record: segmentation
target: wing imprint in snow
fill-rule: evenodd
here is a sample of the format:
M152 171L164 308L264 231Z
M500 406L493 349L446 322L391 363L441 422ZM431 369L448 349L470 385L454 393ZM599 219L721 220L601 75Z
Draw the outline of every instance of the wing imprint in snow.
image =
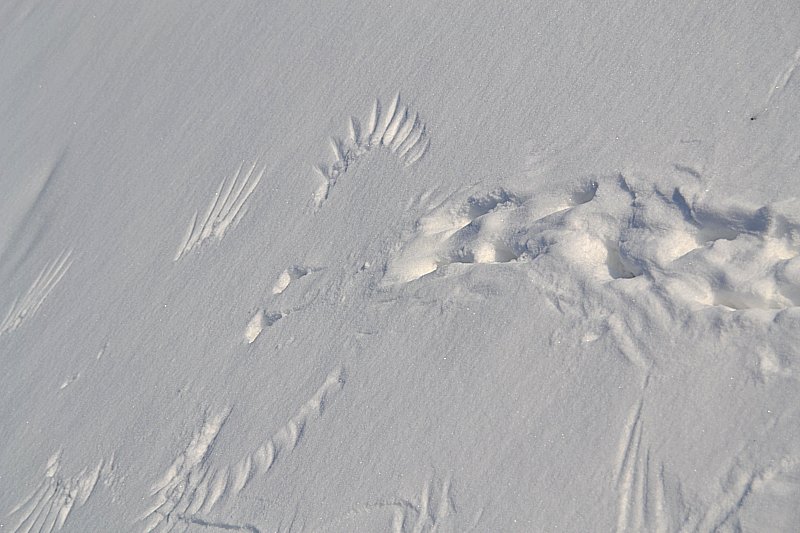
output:
M170 531L178 524L183 524L182 515L188 505L196 496L205 498L209 479L209 465L207 461L220 430L229 414L229 410L217 413L207 414L201 426L195 433L186 449L179 454L161 478L153 486L151 496L153 500L151 506L144 514L144 531ZM204 492L199 492L202 486Z
M774 80L769 89L765 100L761 110L751 115L750 120L756 120L762 114L768 111L777 97L786 87L792 79L800 66L800 47L795 52L791 61L784 70L779 73Z
M82 507L93 493L104 466L104 461L100 461L94 468L85 468L75 476L67 477L61 476L60 452L57 452L49 459L45 469L44 478L33 492L13 508L8 514L11 526L10 532L19 533L39 532L48 533L62 529L73 509Z
M345 379L343 369L339 367L333 370L309 400L278 430L235 463L212 465L209 459L213 453L213 444L228 415L228 411L207 418L190 443L186 450L180 454L153 488L151 505L142 517L145 532L169 532L179 525L196 524L212 524L198 517L209 514L220 502L227 502L238 495L255 476L266 474L280 457L287 457L298 444L308 423L322 415L326 405L342 387ZM240 526L249 531L249 526Z
M348 135L345 139L335 138L329 139L334 162L313 166L322 183L314 195L315 206L319 207L327 199L339 176L345 172L350 165L374 148L385 148L403 161L407 167L412 165L424 156L429 147L429 139L425 125L418 114L400 102L399 91L385 109L378 98L374 101L364 128L356 117L350 117Z
M240 163L236 171L232 176L224 178L219 185L214 196L204 213L195 212L173 259L177 261L211 237L221 240L228 229L236 225L245 213L247 201L259 183L266 171L266 164L257 170L257 161L245 169L244 162Z
M25 320L33 316L63 277L69 269L73 261L71 258L72 250L66 250L44 267L26 292L15 300L7 312L0 326L0 335L13 331L22 325Z
M720 492L710 503L701 516L691 516L692 520L688 521L684 530L689 531L748 531L752 530L767 531L795 531L799 514L796 503L800 494L800 458L791 455L780 458L771 458L755 457L746 453L736 458L727 473L720 481ZM774 512L780 508L783 512Z
M620 452L617 461L616 483L617 497L617 521L616 532L621 533L627 532L650 531L657 533L665 533L670 530L667 517L663 465L656 466L648 446L643 446L643 438L642 401L640 400L631 410L620 444Z

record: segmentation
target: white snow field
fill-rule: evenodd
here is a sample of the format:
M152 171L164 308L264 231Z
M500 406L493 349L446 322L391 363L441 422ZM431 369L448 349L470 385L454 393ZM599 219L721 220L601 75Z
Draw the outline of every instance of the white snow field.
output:
M158 1L130 2L6 0L0 4L0 532L147 532L800 532L800 8L796 2L404 2Z

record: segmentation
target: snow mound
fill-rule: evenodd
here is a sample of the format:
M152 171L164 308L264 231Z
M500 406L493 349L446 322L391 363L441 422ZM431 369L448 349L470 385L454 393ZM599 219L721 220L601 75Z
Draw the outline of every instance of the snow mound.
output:
M786 202L768 206L751 206L730 200L720 201L709 199L694 185L665 185L617 176L587 181L583 186L561 192L562 202L539 202L537 193L514 193L502 188L464 198L449 198L420 218L412 238L390 262L385 281L389 283L407 283L453 264L522 263L543 260L561 262L563 271L576 271L598 283L642 277L653 290L690 305L721 306L732 309L761 308L780 309L800 305L800 224L796 203Z

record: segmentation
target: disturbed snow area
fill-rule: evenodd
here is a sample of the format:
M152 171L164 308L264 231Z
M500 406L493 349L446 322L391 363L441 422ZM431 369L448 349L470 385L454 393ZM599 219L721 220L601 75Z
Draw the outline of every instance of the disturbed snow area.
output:
M0 7L0 382L0 531L466 532L471 531L791 532L800 524L800 248L800 10L748 3L600 6L549 4L448 6L423 2L390 6L348 2L320 7L288 2L193 5L155 2L129 7L16 0Z

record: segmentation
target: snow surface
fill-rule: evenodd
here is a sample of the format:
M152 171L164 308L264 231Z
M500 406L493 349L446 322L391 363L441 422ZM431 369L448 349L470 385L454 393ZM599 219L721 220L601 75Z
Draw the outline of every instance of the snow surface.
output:
M0 10L0 531L492 532L499 531L787 532L800 530L800 11L793 2L526 3L208 2L59 2L7 0Z

